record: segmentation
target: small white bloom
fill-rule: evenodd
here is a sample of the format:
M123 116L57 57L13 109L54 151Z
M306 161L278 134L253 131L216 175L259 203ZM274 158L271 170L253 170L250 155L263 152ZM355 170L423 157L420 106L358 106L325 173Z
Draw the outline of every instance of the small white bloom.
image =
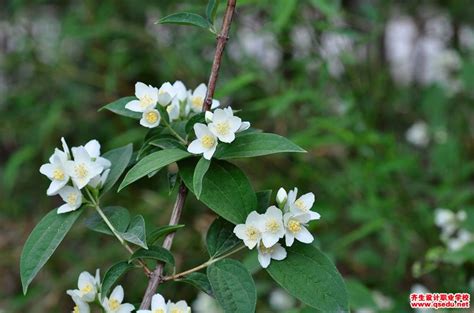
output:
M79 189L69 186L64 186L59 192L60 197L66 202L66 203L60 206L57 210L57 214L65 213L77 210L82 204L82 195Z
M93 139L88 142L84 145L84 147L87 152L92 160L96 162L100 165L105 169L107 169L111 167L111 162L107 159L100 156L101 145L100 144L97 140Z
M89 302L93 302L96 298L98 292L96 278L84 270L79 276L78 281L78 289L66 291L69 295L74 294L78 296L82 301Z
M249 249L253 249L258 243L261 239L261 232L259 228L260 223L261 215L254 211L247 216L245 224L236 225L233 231L238 238L244 241L244 243Z
M158 103L163 106L167 106L172 100L175 97L176 93L175 89L173 87L169 82L164 82L158 91Z
M288 196L286 191L285 189L281 187L278 191L276 197L276 201L281 208L284 208Z
M468 231L464 229L460 229L455 237L447 239L446 244L449 250L454 251L460 250L462 248L467 244L474 240L474 238L473 234Z
M285 233L285 229L283 223L283 216L282 211L275 206L270 206L266 211L259 219L259 228L262 234L262 242L265 247L271 247L277 243L279 239L284 237Z
M157 127L160 123L161 119L161 116L158 110L152 108L147 110L143 112L142 117L140 120L140 124L145 127L149 128L153 128Z
M49 160L49 163L43 164L40 168L40 173L46 176L51 180L51 184L47 190L47 195L51 196L57 194L61 188L65 186L69 180L69 176L66 171L65 166L66 161L68 161L67 154L59 149L55 149L55 151Z
M295 307L296 303L296 302L295 298L291 296L284 290L280 288L273 290L270 294L269 299L269 303L270 307L276 311L281 312L285 312Z
M283 217L285 229L286 231L285 236L285 240L286 246L290 247L294 243L295 237L299 241L303 243L309 243L313 242L314 238L311 233L307 230L305 226L311 219L309 214L296 214L292 212L287 212Z
M168 112L169 119L171 122L175 120L179 119L180 115L180 105L179 100L176 96L172 101L172 103L168 106L166 108L167 114Z
M211 123L213 119L213 113L210 111L206 111L205 114L205 119L206 123Z
M223 109L216 109L213 114L212 121L208 126L211 132L218 137L219 140L226 143L231 143L235 138L235 134L239 129L242 123L241 119L235 116L229 114ZM233 111L230 109L231 113Z
M448 209L442 208L437 208L435 211L435 224L442 229L442 232L444 237L448 237L454 234L456 231L458 227L458 223L456 218L456 214L452 211Z
M92 179L91 180L88 185L92 187L93 188L102 188L106 181L110 172L110 169L106 169L102 174L97 176Z
M89 183L91 179L100 174L103 170L104 166L93 160L87 151L84 146L82 146L72 148L72 153L74 157L74 161L65 161L65 167L66 171L71 178L74 184L80 189L84 187Z
M75 304L72 313L90 313L90 309L89 305L86 301L82 300L80 296L75 292L71 290L69 290L68 289L67 294L70 295Z
M171 301L168 301L167 308L169 313L189 313L191 312L191 308L187 305L186 301L182 300L176 303L172 303Z
M195 154L203 154L205 159L210 160L216 149L217 145L217 138L209 129L205 124L197 123L194 126L194 130L197 138L193 141L192 141L188 147L188 152Z
M202 111L202 107L206 97L207 92L207 88L205 84L201 83L189 96L188 94L188 99L187 103L191 110L195 112L200 112ZM211 108L212 109L219 107L220 103L218 100L213 99L212 103Z
M148 86L141 82L137 82L135 86L135 95L139 100L133 100L127 103L125 106L126 109L136 112L143 112L156 106L158 99L158 89L150 85Z
M294 190L290 190L288 194L287 201L285 207L285 211L288 211L296 213L305 214L310 214L310 220L315 220L320 219L320 214L311 210L315 200L315 196L312 192L304 194L297 199L296 200L298 189L294 187Z
M168 309L165 300L162 295L158 294L156 294L152 297L151 306L151 310L138 310L137 313L168 313Z
M192 305L192 311L195 313L224 313L217 301L214 298L203 292L200 292L195 300Z
M102 300L102 305L105 310L106 313L131 313L135 308L132 304L126 303L122 304L122 302L124 298L124 292L123 287L119 285L115 287L111 294L109 298L105 297L103 301Z
M182 82L178 80L173 83L173 87L175 91L176 95L175 98L182 102L186 100L188 96L188 92L185 86Z
M405 137L407 141L415 146L420 147L426 147L429 143L430 140L428 126L425 122L421 121L419 121L415 123L406 131Z
M278 243L275 244L269 247L266 247L261 241L257 247L258 249L258 260L260 264L263 268L267 268L269 265L271 261L271 259L278 260L282 260L286 258L287 254L286 250Z
M250 126L250 122L246 121L243 122L242 121L237 131L235 132L241 132L248 129ZM232 108L230 106L223 109L225 113L226 113L228 117L232 117L234 116Z

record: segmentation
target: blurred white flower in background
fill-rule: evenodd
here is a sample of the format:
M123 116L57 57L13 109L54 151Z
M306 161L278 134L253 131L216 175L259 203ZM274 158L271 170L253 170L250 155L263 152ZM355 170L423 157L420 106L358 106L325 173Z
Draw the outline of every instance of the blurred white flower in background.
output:
M435 211L435 224L441 228L441 233L440 238L446 245L449 250L454 251L460 250L462 248L467 244L474 241L474 235L466 229L462 228L462 223L467 219L467 215L465 211L461 210L456 213L448 209L442 208L437 208Z
M354 52L353 41L350 37L344 34L333 32L324 32L321 36L321 42L320 53L322 58L326 61L328 65L328 69L330 74L335 77L339 77L345 70L344 65L342 59L345 54L349 55L349 54Z
M200 292L195 300L192 305L192 311L196 313L223 313L223 311L217 301L212 297L203 292Z
M423 121L417 121L406 131L405 136L406 140L411 144L418 147L425 147L429 144L430 140L429 131L428 125Z
M410 292L411 293L423 294L430 293L430 291L428 288L421 284L416 284L412 286ZM417 313L434 313L435 311L434 309L428 308L424 308L422 309L412 309Z
M284 290L280 288L279 288L272 291L269 296L269 304L272 309L279 312L286 311L291 309L295 307L297 301Z

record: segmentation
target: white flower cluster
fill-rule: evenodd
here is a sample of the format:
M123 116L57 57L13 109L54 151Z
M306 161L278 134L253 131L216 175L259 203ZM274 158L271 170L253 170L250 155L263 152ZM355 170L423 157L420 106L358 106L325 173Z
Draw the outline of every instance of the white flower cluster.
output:
M440 238L447 246L449 250L454 251L459 250L467 244L474 241L474 235L469 231L465 229L461 228L461 224L467 219L467 215L465 211L459 211L456 213L448 209L443 208L439 208L435 210L435 224L441 228L441 234Z
M79 275L78 284L78 289L71 290L67 290L67 294L71 296L75 304L75 306L72 312L75 313L90 313L90 303L98 301L106 313L131 313L135 308L132 304L126 303L122 303L124 298L124 292L123 287L119 285L115 287L110 296L111 297L105 297L102 301L101 290L101 286L99 269L97 269L95 277L87 272L83 272Z
M137 313L191 313L191 309L184 300L179 301L176 303L171 302L169 299L166 304L164 297L159 294L155 294L152 298L151 306L151 310L138 310Z
M247 130L250 126L249 122L243 122L239 117L235 116L231 107L227 107L223 109L217 109L213 112L207 111L205 117L207 124L197 123L194 126L194 130L197 138L193 141L192 141L188 147L188 152L195 154L203 154L203 158L210 160L217 148L218 141L225 143L230 143L235 140L235 134L242 131Z
M311 210L315 200L314 193L307 193L301 196L297 200L297 187L287 193L284 188L280 188L277 194L276 200L279 207L274 206L270 206L264 214L258 214L255 210L248 215L245 224L235 225L234 232L238 238L243 240L244 243L250 250L257 246L259 263L264 268L268 267L272 259L279 260L285 259L287 254L285 249L278 241L285 236L285 244L289 247L293 245L295 239L303 243L309 243L313 242L314 238L306 228L308 221L320 219L320 214Z
M156 108L157 104L166 108L170 121L178 120L180 118L186 118L192 113L200 112L206 96L207 90L206 85L202 83L193 91L187 89L181 81L177 81L172 84L168 82L163 83L160 88L157 88L138 81L135 85L135 95L137 99L129 102L125 105L125 108L134 112L142 113L142 117L140 121L141 125L148 128L155 128L160 124L161 116L159 112ZM212 108L216 108L220 105L219 101L213 99L212 104Z
M58 208L57 213L60 214L76 210L81 206L83 197L81 191L84 187L89 186L93 188L101 188L105 182L110 171L111 163L110 161L100 156L100 150L101 146L97 140L91 140L83 146L75 147L71 148L71 153L68 146L63 138L61 138L63 150L56 148L53 154L49 159L49 163L43 164L40 168L40 172L52 181L47 191L47 196L58 195L66 202ZM67 185L71 181L73 185Z

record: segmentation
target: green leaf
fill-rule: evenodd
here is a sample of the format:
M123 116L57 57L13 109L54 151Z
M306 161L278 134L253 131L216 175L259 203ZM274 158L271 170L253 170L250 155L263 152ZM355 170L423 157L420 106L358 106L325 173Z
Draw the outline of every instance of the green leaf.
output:
M203 180L203 186L200 200L216 213L232 223L237 224L245 222L247 215L256 208L256 197L248 179L242 171L234 165L228 162L215 160L211 164ZM193 180L193 176L196 160L187 160L179 163L180 175L188 189L194 193Z
M125 105L129 102L133 100L137 100L137 98L135 97L130 97L132 96L128 97L121 98L100 108L98 111L101 111L105 109L119 115L136 119L140 119L143 115L140 113L131 111L125 108Z
M164 150L158 151L146 156L142 159L129 170L121 184L119 188L119 191L130 184L147 175L152 172L161 170L164 167L172 163L190 156L192 155L187 152L179 149L168 149Z
M182 25L197 26L202 28L209 29L212 25L203 17L197 14L185 12L175 13L162 18L156 22L159 24L177 24Z
M192 116L188 121L185 126L185 130L186 134L192 133L190 132L193 131L193 128L196 123L205 123L205 114L206 113L202 112Z
M129 211L125 208L118 206L111 206L103 209L104 214L109 220L114 227L118 232L125 232L130 223L130 215ZM84 221L85 226L94 231L110 235L113 235L112 231L109 228L105 222L99 214L96 212Z
M56 209L51 211L45 216L41 220L32 231L23 248L20 260L20 272L23 289L23 293L26 294L29 285L34 278L51 256L59 245L74 223L83 211L82 209L67 213L61 214L57 214Z
M218 145L215 155L216 158L221 159L243 158L248 157L253 157L288 152L306 152L304 150L284 137L275 134L267 133L249 133L237 137L231 144L222 144Z
M267 271L273 279L291 294L306 304L324 312L328 311L333 312L349 312L348 307L348 297L344 281L331 261L317 248L311 245L296 243L291 247L287 249L287 258L282 261L272 261Z
M166 249L160 246L152 246L148 249L139 249L133 253L133 254L130 258L129 262L130 262L136 259L152 259L164 262L170 264L174 266L175 265L175 261L173 255Z
M174 232L175 232L179 229L184 227L186 225L182 224L177 224L179 225L168 225L156 228L147 235L148 241L147 241L149 245L153 245L156 241L162 237Z
M130 270L134 268L134 265L126 261L122 261L115 264L108 269L103 278L101 288L101 294L102 298L106 296L111 288L117 281L120 277Z
M225 259L212 264L207 268L207 273L214 295L226 313L227 312L251 313L255 312L256 302L256 290L254 282L250 274L244 266L238 261L231 259Z
M126 232L121 233L122 238L127 241L131 243L135 244L143 248L148 249L146 242L146 236L145 221L141 215L135 215L132 219L128 228Z
M207 232L206 240L208 252L211 257L216 257L223 254L232 249L241 243L241 240L235 236L234 232L233 234L234 225L221 218L216 218L209 228Z
M208 278L207 278L206 274L205 274L198 272L194 272L190 274L184 277L184 278L176 281L180 282L184 282L190 284L194 286L200 290L211 296L213 296L211 285Z
M349 296L350 302L350 306L352 310L363 308L368 308L377 309L377 306L372 295L371 291L361 283L359 281L352 279L346 279L346 284Z
M109 174L102 189L102 194L106 192L111 189L118 180L129 164L131 158L133 153L133 144L129 144L120 148L114 149L103 154L102 157L106 158L112 163Z
M206 17L210 24L214 24L215 19L220 0L209 0L206 10Z
M202 191L202 182L205 175L208 170L211 163L211 161L206 159L203 156L198 162L194 171L193 180L193 186L194 192L197 198L198 199L199 199Z
M180 142L178 140L171 136L168 136L164 137L152 140L147 144L158 147L162 149L177 149L186 150L185 146Z
M257 212L262 214L265 213L265 212L270 205L272 190L263 190L265 191L260 191L256 193L257 201Z

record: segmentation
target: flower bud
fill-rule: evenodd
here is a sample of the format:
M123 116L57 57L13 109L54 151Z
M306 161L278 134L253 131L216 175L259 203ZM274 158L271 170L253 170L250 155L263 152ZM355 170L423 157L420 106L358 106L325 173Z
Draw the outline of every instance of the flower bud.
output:
M277 192L276 201L280 207L282 207L284 206L286 201L287 201L287 193L285 189L281 187Z
M210 111L206 111L205 114L205 120L207 123L211 123L213 119L213 113Z

